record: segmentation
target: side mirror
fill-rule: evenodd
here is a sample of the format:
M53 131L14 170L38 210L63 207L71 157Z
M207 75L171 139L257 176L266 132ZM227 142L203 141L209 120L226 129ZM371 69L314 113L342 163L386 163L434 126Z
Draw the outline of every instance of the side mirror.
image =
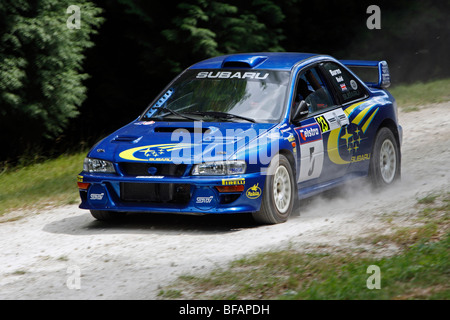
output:
M296 110L292 119L295 122L297 122L307 115L309 113L307 104L305 100L302 100Z

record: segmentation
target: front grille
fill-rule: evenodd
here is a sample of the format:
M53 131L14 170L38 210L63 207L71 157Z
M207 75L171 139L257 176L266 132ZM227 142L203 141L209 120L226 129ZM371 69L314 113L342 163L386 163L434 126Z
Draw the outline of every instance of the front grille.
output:
M149 163L130 163L124 162L119 164L121 170L124 174L134 176L172 176L179 177L183 175L186 169L187 164L181 164Z
M188 184L151 183L120 183L120 197L123 202L136 202L159 203L188 204L190 198L190 185Z

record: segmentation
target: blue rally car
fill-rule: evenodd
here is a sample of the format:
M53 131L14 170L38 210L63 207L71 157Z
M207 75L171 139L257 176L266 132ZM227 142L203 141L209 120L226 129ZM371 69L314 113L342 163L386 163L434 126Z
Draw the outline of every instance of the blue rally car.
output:
M216 57L195 64L176 77L137 119L97 143L88 154L78 178L78 186L81 198L80 208L89 210L96 219L105 220L119 217L128 212L150 212L196 214L226 214L242 212L251 213L257 222L271 224L285 222L293 212L295 201L335 187L351 178L368 177L370 182L377 187L389 185L400 177L402 129L399 124L395 100L386 89L390 84L390 75L386 61L339 61L330 56L300 53L257 53L253 54L238 54Z

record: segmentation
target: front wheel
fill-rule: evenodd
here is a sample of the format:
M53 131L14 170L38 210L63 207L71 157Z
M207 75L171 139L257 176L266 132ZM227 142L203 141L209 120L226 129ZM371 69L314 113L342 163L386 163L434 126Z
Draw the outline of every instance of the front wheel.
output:
M395 181L400 177L400 168L401 164L400 159L400 151L393 133L390 129L383 127L378 131L375 141L370 164L369 175L371 181L374 186L378 188L392 184Z
M293 206L296 198L294 181L292 168L289 162L285 156L280 155L271 162L266 179L265 187L261 204L261 209L253 214L254 219L258 222L266 224L272 224L281 223L287 221L293 210Z

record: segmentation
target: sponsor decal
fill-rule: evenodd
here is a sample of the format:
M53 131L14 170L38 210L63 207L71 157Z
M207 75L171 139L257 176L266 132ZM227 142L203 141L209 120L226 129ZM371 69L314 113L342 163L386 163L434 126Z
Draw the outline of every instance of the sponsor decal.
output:
M348 118L344 112L340 107L339 109L333 110L315 118L316 121L320 126L322 133L325 133L332 130L340 128L342 126L349 124Z
M174 92L175 91L171 88L158 100L152 108L152 109L157 108L164 104L171 96Z
M142 161L160 161L162 162L167 161L171 161L171 151L178 150L186 148L190 148L194 145L187 143L172 143L170 144L166 144L150 145L133 148L124 151L119 154L119 158L120 157L127 160Z
M251 79L262 80L266 79L269 75L269 73L251 72L242 72L220 71L215 71L211 72L203 71L204 72L199 72L196 77L197 78L201 79L202 78L210 78L214 79L218 78L223 79L234 79L232 78L239 79Z
M315 124L307 125L302 127L296 128L295 129L300 139L299 140L300 144L304 144L323 139L322 138L322 136L319 125L317 123L313 123Z
M346 91L347 89L346 85L344 84L346 83L342 83L341 85L340 83L340 87L342 91Z
M247 189L246 194L246 196L250 199L255 199L259 198L262 192L258 185L260 184L258 183Z
M348 99L350 99L359 95L359 92L357 91L349 91L345 93L343 93L343 98L347 100Z
M90 195L90 200L102 200L104 196L104 193L98 193L100 194L92 193Z
M222 185L244 185L245 183L245 178L238 178L234 179L222 179Z
M295 141L295 138L293 134L291 133L288 135L290 136L284 137L284 140L288 140L286 141L291 142Z
M316 118L315 118L317 123L319 124L321 129L322 133L324 133L330 130L330 125L328 121L327 121L323 115Z
M213 198L213 196L208 196L210 197L197 197L196 199L196 203L199 204L207 204L211 203L211 202Z
M322 139L303 144L300 145L300 170L299 175L298 182L301 182L313 179L319 177L321 173L323 168L324 156L324 145Z
M350 82L350 86L351 86L353 90L357 90L358 86L356 81L355 80L351 80Z
M361 154L363 155L353 156L351 158L351 162L358 162L363 161L370 160L370 154Z
M342 74L341 70L340 69L336 69L334 70L329 70L329 72L331 75L332 76L336 76Z

